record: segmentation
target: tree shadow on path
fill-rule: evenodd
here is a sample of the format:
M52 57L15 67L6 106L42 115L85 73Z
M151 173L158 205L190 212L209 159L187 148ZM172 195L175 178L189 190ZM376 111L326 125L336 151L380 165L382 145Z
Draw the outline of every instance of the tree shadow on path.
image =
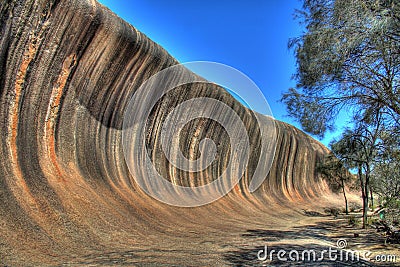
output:
M395 263L386 263L383 265L366 259L367 255L363 252L354 250L348 248L340 249L336 246L337 239L327 235L338 233L338 226L337 222L322 222L315 225L301 226L294 227L288 230L254 229L250 229L241 235L247 244L251 243L256 244L265 243L265 246L256 245L253 247L239 248L233 249L225 253L224 259L234 266L333 266L400 266ZM351 242L351 234L345 240ZM321 245L321 243L327 243L327 245ZM278 255L280 250L282 251L278 258ZM328 253L331 248L331 254ZM261 261L258 256L261 256Z

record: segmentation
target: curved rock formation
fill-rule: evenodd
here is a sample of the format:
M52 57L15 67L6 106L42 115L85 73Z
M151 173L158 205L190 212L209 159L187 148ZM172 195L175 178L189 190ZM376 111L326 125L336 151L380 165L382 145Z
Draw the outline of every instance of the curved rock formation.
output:
M213 120L196 119L187 124L183 132L181 147L183 155L196 159L199 155L199 141L207 137L218 144L217 161L200 173L181 172L169 164L159 145L160 126L167 114L179 103L200 96L218 99L233 109L241 118L249 135L251 151L250 162L241 181L229 194L209 205L193 208L182 208L170 206L153 199L142 191L128 170L124 157L122 143L123 114L129 100L141 84L156 72L179 63L158 45L94 0L35 0L17 1L5 0L0 3L0 112L2 135L0 150L0 263L10 265L52 265L66 263L70 265L140 263L207 265L223 264L222 254L225 244L234 242L236 234L252 227L284 224L301 216L296 210L305 205L311 205L329 192L327 185L314 171L315 163L328 152L324 146L290 125L276 120L277 147L275 158L267 178L256 192L250 193L248 189L249 180L259 159L260 131L253 113L245 108L223 89L215 85L205 84L192 84L178 87L159 101L148 120L146 144L154 164L166 178L183 186L195 186L208 183L220 175L227 163L224 159L230 152L229 139L223 127Z

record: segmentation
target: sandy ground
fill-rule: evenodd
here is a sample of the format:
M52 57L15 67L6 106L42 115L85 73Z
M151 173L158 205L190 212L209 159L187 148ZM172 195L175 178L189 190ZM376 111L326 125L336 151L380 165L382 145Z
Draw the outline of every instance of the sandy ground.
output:
M243 225L232 226L231 230L223 232L219 230L212 231L190 230L186 229L179 238L175 239L164 240L154 247L145 247L141 246L127 250L122 250L103 252L94 252L84 257L80 257L66 263L61 266L400 266L400 245L384 244L385 237L372 228L364 230L359 227L353 227L348 224L348 219L341 215L337 218L321 214L300 217L294 221L288 220L284 226L276 227L264 227L260 224L250 229L244 229ZM337 249L339 244L343 249ZM354 234L359 234L356 238Z
M245 239L243 245L235 251L230 251L227 259L229 263L238 266L400 266L400 245L396 244L385 244L385 237L374 229L370 228L365 230L360 227L354 227L349 225L347 218L334 218L331 216L316 216L311 218L302 220L297 227L292 225L285 229L253 229L246 232L241 236ZM308 251L315 252L315 259L312 252L309 257ZM258 259L257 255L260 251L261 260ZM279 250L283 250L282 254L278 255ZM339 246L344 249L338 249ZM266 256L265 251L268 252Z

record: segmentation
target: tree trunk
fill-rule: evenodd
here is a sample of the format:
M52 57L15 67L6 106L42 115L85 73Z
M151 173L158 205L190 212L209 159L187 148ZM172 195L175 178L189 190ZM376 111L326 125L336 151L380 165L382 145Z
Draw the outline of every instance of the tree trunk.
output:
M367 194L363 178L362 170L362 166L363 165L359 164L358 169L358 175L359 177L361 190L363 203L363 227L361 228L365 229L366 228L367 220L368 200L368 194Z
M371 187L369 188L370 196L371 204L371 208L374 209L374 202L373 191Z
M346 215L348 215L349 214L348 209L348 202L346 194L345 189L344 179L341 179L342 185L343 194L345 202L345 207Z
M369 206L368 204L369 200L369 185L370 171L370 167L368 163L366 163L365 182L364 186L365 190L365 195L364 193L365 200L365 204L363 214L363 221L364 219L363 225L363 229L365 229L368 222L368 216L367 218Z
M364 193L363 200L363 229L366 229L368 219L367 214L368 216L368 195L365 195Z

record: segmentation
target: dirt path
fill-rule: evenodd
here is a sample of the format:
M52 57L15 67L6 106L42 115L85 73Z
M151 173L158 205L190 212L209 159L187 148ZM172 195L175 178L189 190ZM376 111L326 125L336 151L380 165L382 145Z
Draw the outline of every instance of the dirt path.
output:
M157 246L142 247L138 246L128 250L124 250L104 252L94 252L84 257L80 257L62 266L201 266L400 266L400 245L384 245L384 238L372 229L364 230L348 226L348 218L335 219L331 216L315 216L303 217L278 227L260 227L248 229L242 225L225 232L217 231L188 231L179 238L161 241ZM285 254L277 254L281 250L285 251ZM337 249L339 244L343 249ZM379 262L377 256L381 257Z
M400 266L400 245L389 244L385 245L384 242L385 238L373 229L364 230L359 227L353 227L348 224L348 219L344 218L336 219L331 216L317 216L304 219L297 226L291 225L286 229L251 229L242 234L243 240L242 248L235 250L228 251L225 258L228 262L237 266ZM278 254L279 250L283 250L285 253ZM259 256L265 260L258 259ZM338 249L339 246L344 249Z

